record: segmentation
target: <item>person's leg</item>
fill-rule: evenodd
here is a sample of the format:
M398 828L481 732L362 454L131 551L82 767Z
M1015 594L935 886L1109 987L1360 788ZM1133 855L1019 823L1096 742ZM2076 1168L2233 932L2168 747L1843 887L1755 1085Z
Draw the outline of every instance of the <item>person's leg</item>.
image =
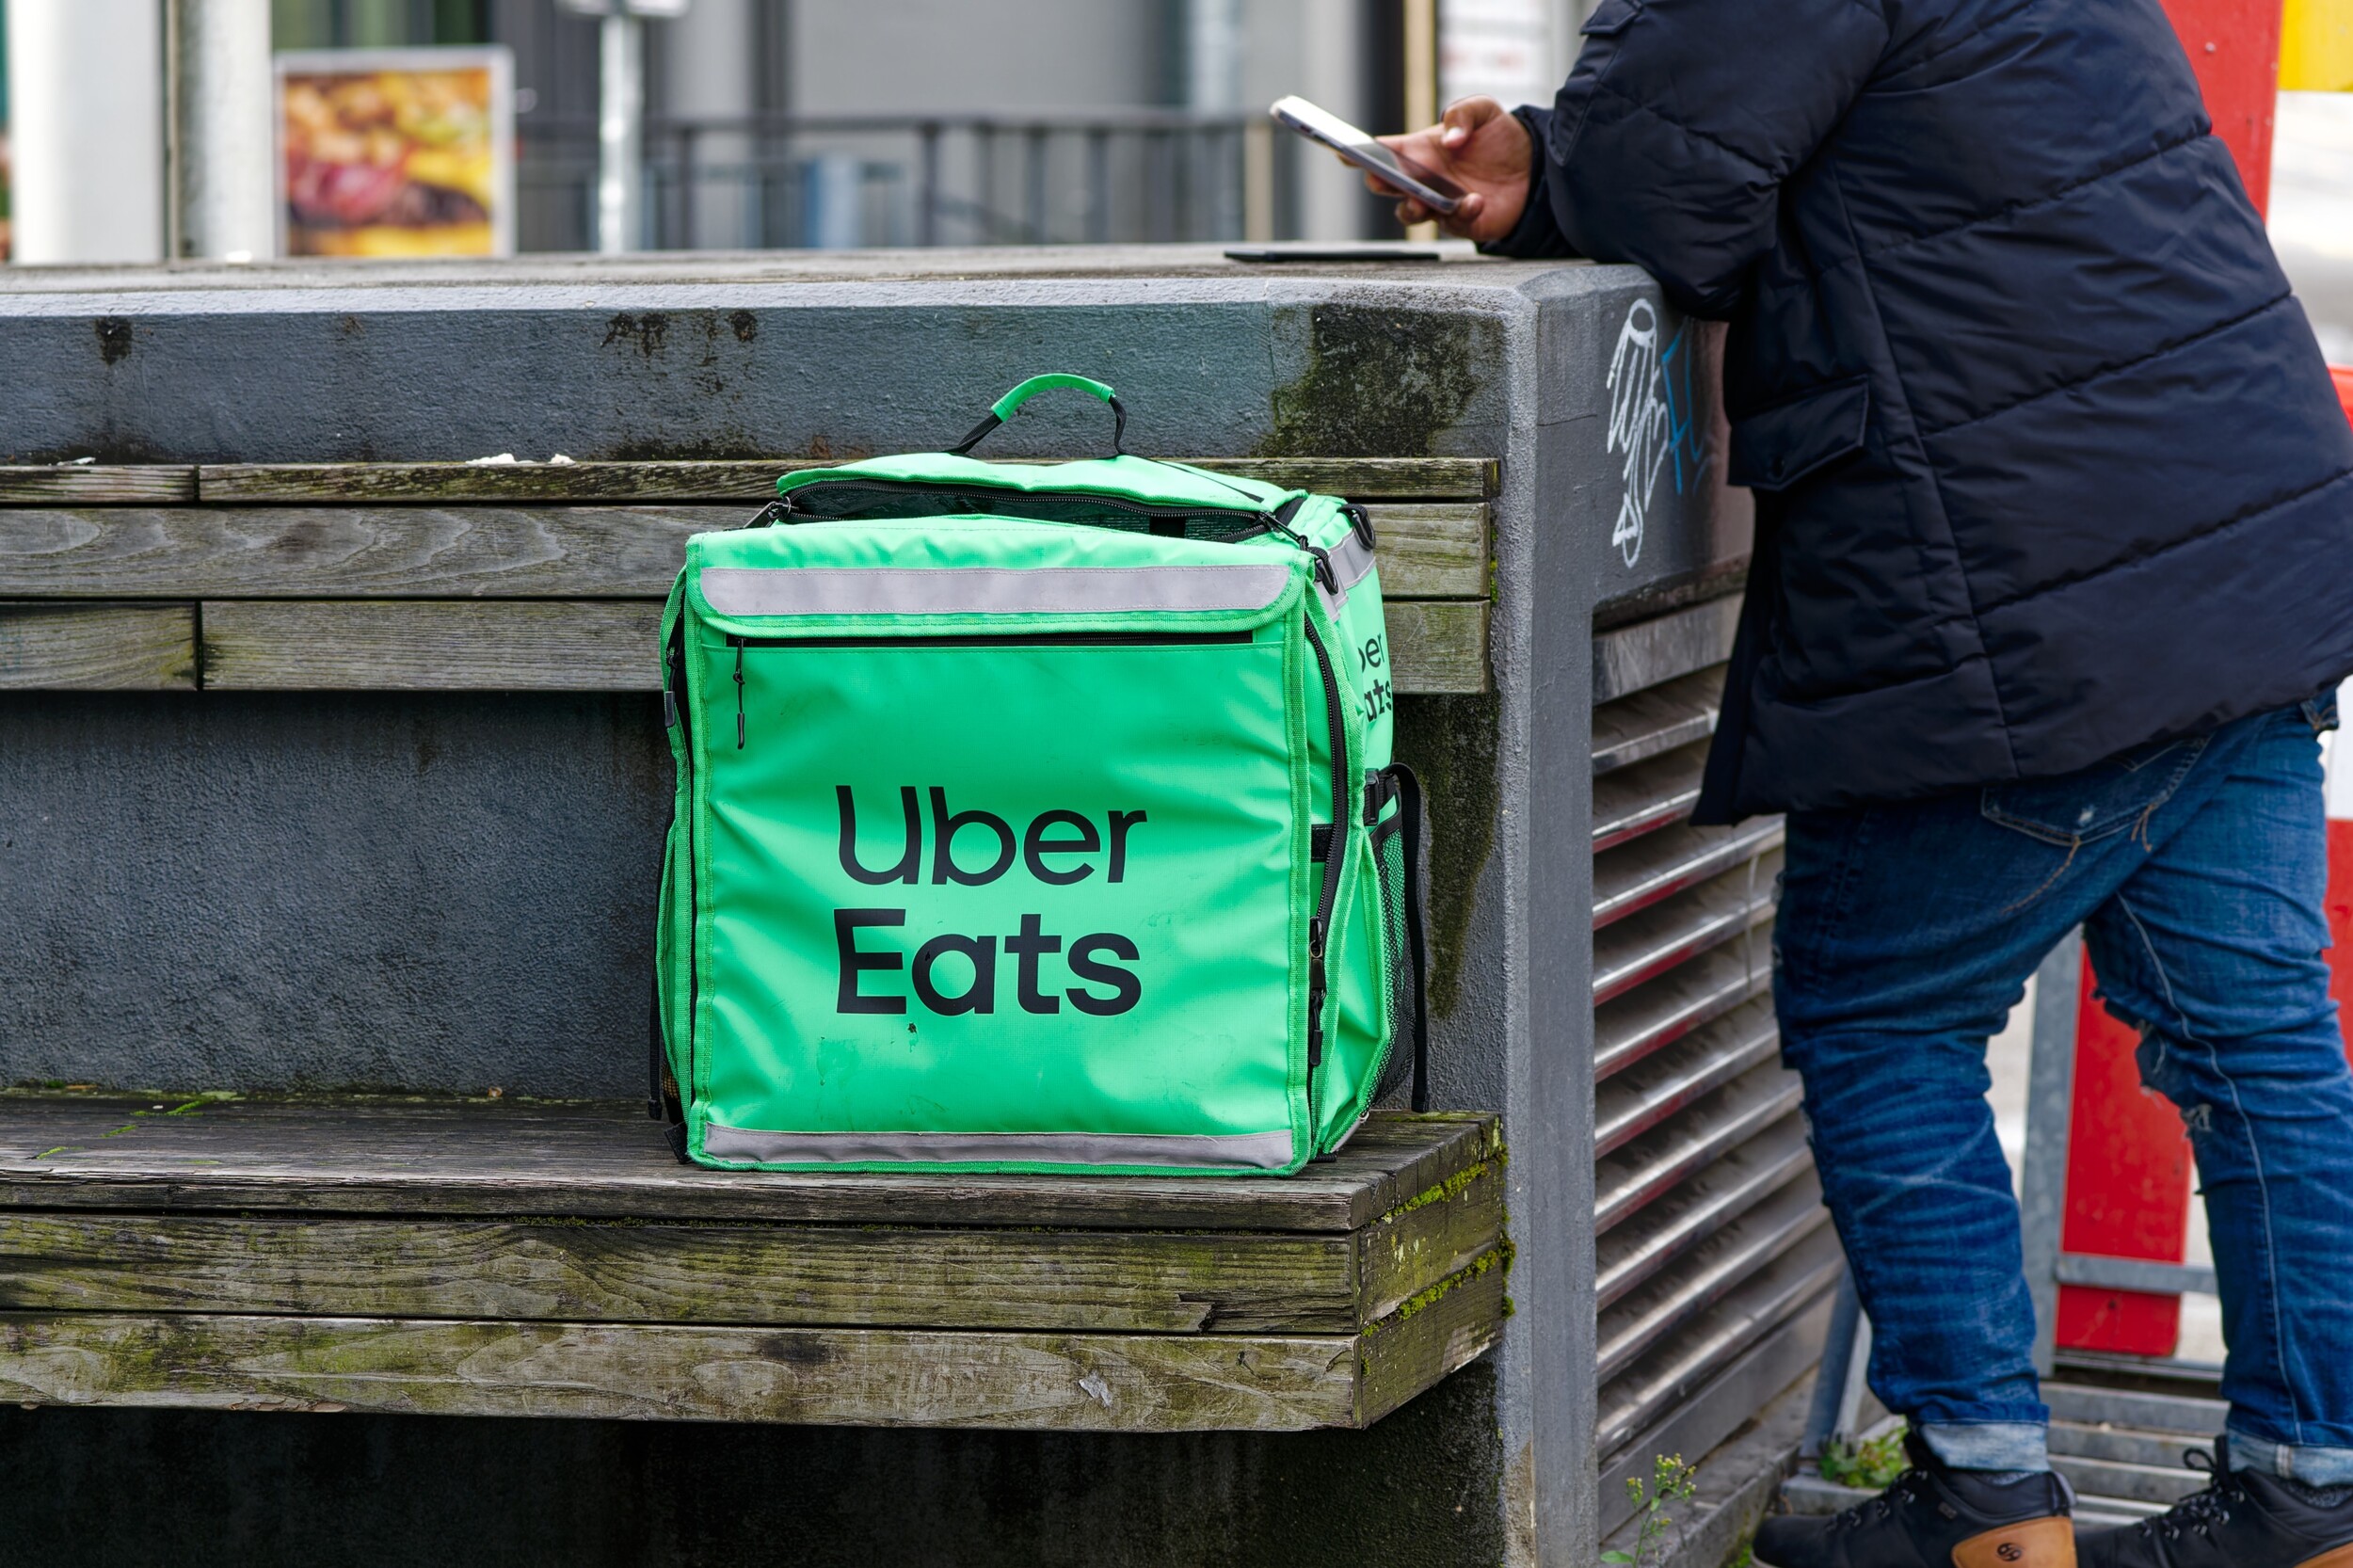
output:
M1792 816L1778 933L1776 991L1785 1060L1803 1075L1816 1161L1874 1332L1870 1384L1889 1408L1910 1418L1943 1463L1965 1470L2043 1470L2047 1414L2031 1364L2036 1325L2022 1267L2017 1205L1988 1103L1987 1039L2002 1025L2041 956L2146 860L2152 843L2199 808L2209 741L2150 748L2071 776L1912 804Z
M2077 1561L2067 1487L2047 1470L2046 1422L2031 1362L2035 1324L2022 1269L2017 1208L1987 1099L1986 1041L2022 997L2025 978L2062 935L2106 901L2179 825L2196 817L2225 760L2249 731L2238 726L2210 739L2144 748L2075 775L1930 802L1792 817L1776 945L1776 994L1785 1059L1803 1074L1816 1163L1875 1331L1870 1380L1884 1403L1912 1421L1912 1470L1871 1504L1826 1518L1766 1520L1753 1552L1763 1568L1861 1568L1891 1562L2015 1562L2022 1568L2069 1568Z
M2327 1488L2353 1484L2353 1086L2324 960L2325 827L2321 773L2312 716L2293 710L2270 716L2252 744L2237 750L2215 797L2135 873L2088 923L2088 938L2109 1008L2145 1032L2139 1058L2144 1080L2180 1106L2189 1129L2204 1191L2223 1303L2232 1462Z

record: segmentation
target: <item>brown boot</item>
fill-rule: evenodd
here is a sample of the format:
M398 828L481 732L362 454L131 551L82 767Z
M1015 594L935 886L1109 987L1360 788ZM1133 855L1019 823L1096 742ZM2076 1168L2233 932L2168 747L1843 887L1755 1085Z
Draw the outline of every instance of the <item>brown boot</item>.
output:
M1753 1568L2075 1568L2076 1557L2070 1490L2057 1474L2040 1473L2004 1482L1984 1474L1946 1468L1915 1433L1906 1438L1913 1467L1878 1497L1829 1518L1778 1517L1765 1521L1754 1542Z

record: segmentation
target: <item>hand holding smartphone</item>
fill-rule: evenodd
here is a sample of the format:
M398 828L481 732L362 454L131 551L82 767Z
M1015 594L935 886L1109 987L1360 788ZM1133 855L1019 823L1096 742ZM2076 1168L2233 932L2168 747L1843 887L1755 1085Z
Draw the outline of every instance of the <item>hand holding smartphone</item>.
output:
M1303 98L1289 95L1273 104L1270 112L1279 122L1337 152L1343 160L1368 172L1402 196L1417 200L1436 214L1454 214L1467 193L1455 183L1383 145L1377 138Z
M1492 247L1508 241L1523 220L1542 150L1522 119L1492 97L1470 97L1449 105L1439 124L1399 136L1378 139L1299 98L1286 98L1272 108L1275 120L1337 152L1345 162L1364 171L1367 185L1397 196L1397 220L1408 226L1433 219L1454 236Z

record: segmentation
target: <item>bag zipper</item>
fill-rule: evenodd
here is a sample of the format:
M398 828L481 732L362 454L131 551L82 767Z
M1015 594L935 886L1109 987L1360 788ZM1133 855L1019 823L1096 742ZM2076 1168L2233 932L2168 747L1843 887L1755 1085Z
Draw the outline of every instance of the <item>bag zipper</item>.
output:
M1331 922L1337 901L1340 852L1350 837L1345 829L1353 815L1341 688L1335 665L1311 616L1303 616L1302 624L1318 665L1324 689L1332 766L1331 795L1334 822L1326 846L1317 908L1309 926L1309 1008L1306 1089L1311 1120L1314 1113L1314 1075L1322 1056L1324 1004L1328 991L1326 957ZM1319 570L1329 569L1320 558Z
M689 999L685 1048L686 1080L678 1085L681 1127L686 1113L685 1102L694 1093L695 1032L698 998L698 940L699 917L694 838L694 736L690 704L685 696L682 654L684 621L682 616L674 629L665 655L664 702L665 717L680 730L680 755L687 797L684 844L689 920L688 958Z
M1048 500L1058 497L1078 497L1092 504L1137 516L1148 522L1182 522L1204 516L1225 515L1247 520L1258 531L1291 532L1277 522L1274 514L1262 507L1226 509L1207 504L1191 507L1152 506L1125 498L1084 489L1066 489L1039 493L1007 488L1000 492L1015 504L1025 500ZM783 523L800 514L795 496L832 488L879 490L887 493L935 494L944 491L969 490L986 491L995 488L984 485L871 479L822 481L784 494L746 526Z
M1322 881L1309 928L1309 1011L1307 1091L1312 1107L1315 1068L1321 1065L1324 1033L1323 1012L1328 992L1327 961L1328 936L1337 902L1340 854L1348 840L1346 825L1353 816L1343 695L1336 666L1310 616L1301 621L1323 687L1328 729L1334 824L1321 837ZM1191 633L1162 632L1043 633L932 637L752 638L730 634L726 640L733 651L738 702L739 750L746 744L744 660L745 648L879 647L1171 647L1249 643L1255 634L1247 631ZM1320 571L1329 570L1321 552L1317 552Z
M1331 794L1335 821L1325 843L1317 909L1309 925L1309 1002L1306 1096L1313 1119L1315 1073L1322 1058L1329 933L1337 903L1339 853L1349 839L1344 826L1353 816L1341 686L1334 663L1309 615L1301 621L1323 685L1332 765ZM743 649L747 647L1178 646L1251 641L1252 633L1074 633L929 638L912 637L727 639L735 651L739 712L739 750L744 745ZM1280 534L1311 558L1315 578L1328 595L1338 590L1329 552L1289 525L1308 498L1302 495L1276 511L1252 512L1259 533ZM1148 507L1128 500L1084 490L1060 491L1156 522L1182 521L1217 508L1176 510ZM813 491L833 484L896 493L936 493L965 486L859 479L824 482L805 488ZM765 508L754 524L785 522L794 515L793 491ZM1349 520L1368 533L1369 519L1356 511Z
M1248 644L1256 633L1245 630L1210 632L1026 632L953 634L937 636L904 635L792 637L728 637L728 645L736 649L785 648L834 648L869 647L949 648L1033 647L1103 647L1134 646L1172 647Z

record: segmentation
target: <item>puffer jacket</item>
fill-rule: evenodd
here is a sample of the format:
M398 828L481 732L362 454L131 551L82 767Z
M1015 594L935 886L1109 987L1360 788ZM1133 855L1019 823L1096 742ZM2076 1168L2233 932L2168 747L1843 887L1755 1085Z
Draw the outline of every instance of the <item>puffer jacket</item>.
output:
M1552 110L1522 110L1543 154L1526 218L1499 251L1582 255L1642 265L1685 312L1731 319L1724 370L1732 480L1758 492L1760 540L1702 819L1891 800L2075 770L2134 746L2305 698L2353 671L2353 441L2317 348L2158 0L1606 0L1585 27L1587 46Z

